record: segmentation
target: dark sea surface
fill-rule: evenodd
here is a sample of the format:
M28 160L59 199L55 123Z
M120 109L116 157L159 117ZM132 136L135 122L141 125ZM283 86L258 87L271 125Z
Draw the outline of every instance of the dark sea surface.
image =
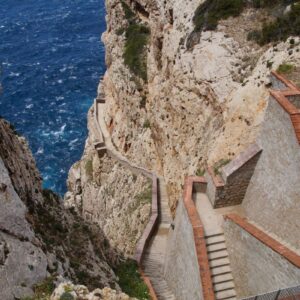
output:
M3 89L0 99L0 115L13 123L18 131L27 138L44 180L44 187L52 189L62 195L66 190L66 184L67 174L72 164L80 158L83 151L87 133L86 122L87 112L92 103L95 96L100 76L104 74L105 69L104 60L104 48L100 40L101 33L105 30L105 9L103 0L0 0L0 63L1 73L0 78Z

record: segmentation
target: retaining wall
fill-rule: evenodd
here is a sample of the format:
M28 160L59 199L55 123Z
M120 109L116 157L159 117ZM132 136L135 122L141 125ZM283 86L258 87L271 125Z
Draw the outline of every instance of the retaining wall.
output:
M262 149L256 144L252 144L243 152L238 155L235 159L230 162L220 170L220 174L214 174L214 170L210 167L208 167L205 177L208 183L207 190L207 194L214 208L218 208L223 207L237 205L241 204L243 200L250 181L260 156Z
M230 219L225 220L224 231L226 239L226 243L231 263L232 275L233 273L238 298L248 297L299 284L300 278L300 270L297 266L297 259L300 266L300 257L296 255L264 233L250 224L245 220L238 220L245 229Z
M259 136L257 142L263 150L260 157L248 188L242 205L248 217L267 231L273 232L280 238L289 243L296 248L300 249L299 229L300 229L300 160L300 151L298 139L289 113L286 108L291 107L292 103L282 102L283 98L276 99L276 94L273 93L268 103L262 128ZM293 111L299 111L294 107L292 107Z
M206 181L204 177L188 177L185 182L184 193L184 197L183 201L179 201L178 207L176 211L175 223L175 227L168 244L165 269L165 276L177 299L188 300L192 299L195 300L201 299L208 300L214 300L215 298L207 252L205 239L204 228L199 215L192 198L193 191L202 192L206 192Z
M197 255L195 246L193 229L191 224L185 207L183 201L180 200L176 211L175 224L174 230L171 234L166 253L167 253L165 264L165 277L169 285L177 299L188 300L192 299L197 300L203 299L201 282L197 259Z

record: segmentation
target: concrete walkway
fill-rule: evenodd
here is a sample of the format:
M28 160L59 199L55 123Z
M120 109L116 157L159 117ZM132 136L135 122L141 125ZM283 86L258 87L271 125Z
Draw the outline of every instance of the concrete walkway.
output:
M223 227L223 214L241 209L237 206L219 209L213 209L210 201L205 193L193 193L193 199L204 227L205 236L211 274L216 300L235 300L236 296L235 287L230 266L229 255L227 250Z
M158 178L159 196L158 198L159 202L159 223L158 228L147 248L142 263L142 267L146 276L148 276L159 300L176 300L176 299L169 288L163 275L165 254L170 226L172 219L168 203L168 199L165 182L163 178ZM105 144L108 154L121 163L124 167L129 168L132 172L140 174L141 173L148 177L152 177L152 173L144 168L134 165L130 161L117 151L111 140L111 137L104 120L103 109L103 103L96 103L98 111L98 116L96 121L98 122L101 136Z

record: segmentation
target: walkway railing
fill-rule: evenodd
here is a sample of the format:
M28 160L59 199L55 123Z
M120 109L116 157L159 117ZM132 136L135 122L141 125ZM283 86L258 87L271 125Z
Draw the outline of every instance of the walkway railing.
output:
M299 300L300 298L300 285L297 286L281 289L263 294L258 295L246 298L240 299L243 300L284 300L282 299L289 300Z
M215 296L212 281L210 268L208 255L205 238L204 227L194 202L192 198L193 190L195 189L206 190L207 180L203 177L187 177L185 182L184 191L184 197L183 201L191 224L193 229L195 247L198 261L198 265L201 282L203 297L204 300L215 300Z
M106 148L106 152L114 159L121 163L125 167L129 169L136 174L142 174L152 180L152 196L151 215L147 225L142 235L137 244L136 249L135 255L134 257L140 268L140 272L144 281L148 287L152 299L155 300L157 299L156 295L150 280L144 273L141 267L141 263L146 249L153 235L158 224L158 212L158 179L155 173L153 173L146 169L133 164L119 153L114 147L107 130L107 128L103 128L104 124L103 123L101 127L101 122L99 122L99 109L98 104L105 105L105 100L103 95L103 98L98 98L94 100L94 119L99 136L100 144L104 144Z

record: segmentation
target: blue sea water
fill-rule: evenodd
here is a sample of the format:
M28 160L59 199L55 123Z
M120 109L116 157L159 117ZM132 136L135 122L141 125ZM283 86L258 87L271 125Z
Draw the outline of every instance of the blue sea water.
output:
M27 138L37 162L38 167L44 179L44 187L52 189L60 194L66 192L66 178L71 165L81 157L87 133L86 122L87 112L96 94L97 86L100 76L104 74L105 69L104 58L104 48L100 41L101 34L105 29L105 9L103 0L0 0L0 53L1 83L3 90L0 96L0 115L13 123L18 131Z

